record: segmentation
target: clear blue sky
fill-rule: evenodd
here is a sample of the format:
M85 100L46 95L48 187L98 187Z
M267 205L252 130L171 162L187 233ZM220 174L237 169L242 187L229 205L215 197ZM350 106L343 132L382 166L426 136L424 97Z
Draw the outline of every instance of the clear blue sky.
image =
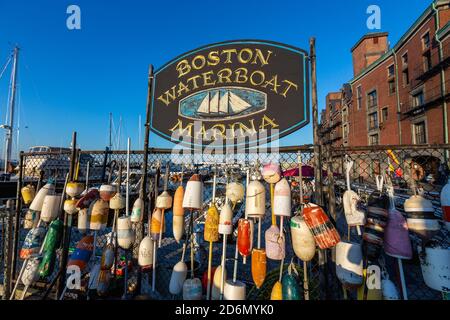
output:
M148 65L153 63L157 67L184 52L206 44L226 40L251 38L277 41L308 49L309 37L316 36L317 54L319 107L323 107L326 94L337 89L352 77L352 70L350 49L360 37L369 31L366 26L366 8L372 4L380 5L382 15L382 31L388 31L392 46L431 2L431 0L391 0L277 1L262 0L194 1L148 1L134 0L122 1L88 0L59 1L45 0L0 0L0 68L4 64L14 44L18 43L22 47L20 61L20 150L36 145L69 146L72 131L78 131L80 147L84 149L103 149L108 143L108 113L113 112L116 128L122 116L122 148L125 148L125 138L131 136L133 148L138 148L138 116L145 116ZM66 9L71 3L81 6L81 31L69 31L66 27ZM283 146L312 143L312 130L309 126L282 141ZM5 122L8 81L9 73L0 80L0 122ZM169 146L165 141L151 133L151 146ZM0 132L2 150L4 132Z

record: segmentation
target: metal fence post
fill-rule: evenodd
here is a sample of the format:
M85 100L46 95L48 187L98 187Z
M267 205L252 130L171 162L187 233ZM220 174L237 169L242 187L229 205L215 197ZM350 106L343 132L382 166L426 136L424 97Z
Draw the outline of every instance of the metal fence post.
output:
M12 271L13 249L13 210L14 202L11 198L10 200L8 200L6 205L7 219L8 223L7 224L5 239L6 244L5 247L6 251L4 257L5 255L4 274L4 293L3 300L6 300L10 296L12 284L12 275L13 275Z
M19 177L17 185L16 196L15 220L14 235L14 241L12 261L11 260L12 266L12 275L11 273L12 278L15 278L16 272L17 257L18 251L18 246L20 234L20 218L22 207L21 198L20 194L23 182L23 178L24 156L23 152L20 153L19 168Z

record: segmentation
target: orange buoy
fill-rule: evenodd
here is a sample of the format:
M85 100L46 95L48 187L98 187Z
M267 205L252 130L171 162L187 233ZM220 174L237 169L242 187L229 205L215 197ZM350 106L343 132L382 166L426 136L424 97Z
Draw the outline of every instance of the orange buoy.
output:
M256 248L252 250L251 264L251 268L252 278L257 288L260 289L265 280L267 269L266 254L265 249L256 249Z

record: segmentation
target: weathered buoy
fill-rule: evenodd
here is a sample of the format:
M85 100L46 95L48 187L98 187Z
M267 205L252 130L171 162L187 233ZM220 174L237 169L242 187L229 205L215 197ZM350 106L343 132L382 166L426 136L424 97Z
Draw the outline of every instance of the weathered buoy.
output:
M270 300L283 300L282 289L282 283L279 281L277 281L274 285L271 292Z
M33 185L29 184L28 184L21 189L21 193L23 201L25 205L29 205L33 200L35 196L36 191Z
M440 196L443 219L447 229L448 230L450 231L450 179L449 177L446 184L441 191L441 195Z
M122 216L124 217L119 217L117 220L117 233L118 245L125 250L127 250L133 245L135 238L135 234L131 224L130 217L128 216Z
M413 254L412 251L411 241L409 235L408 226L406 220L400 212L394 208L390 208L388 212L389 215L387 225L384 231L384 245L383 243L384 250L388 255L396 258L405 259L411 259Z
M110 270L100 270L98 277L97 288L96 288L98 296L106 296L108 292L110 284L111 277L111 273Z
M104 246L100 263L100 266L102 270L107 270L111 269L114 263L115 258L114 253L114 246L110 243L109 243Z
M231 182L227 184L226 189L226 195L228 198L232 203L236 203L243 200L245 191L244 186L244 185L238 182Z
M336 229L327 216L321 207L311 203L305 205L303 212L303 217L305 222L312 233L316 242L320 249L326 249L331 248L337 245L340 241L340 237Z
M19 255L21 259L28 259L33 256L39 253L40 249L46 233L45 229L42 227L35 227L37 228L32 228L27 234L21 249Z
M159 235L161 231L161 229L166 227L162 224L162 213L161 209L155 209L151 217L151 224L150 228L151 238L155 241L159 241Z
M43 206L44 200L47 195L53 195L55 192L55 186L53 182L49 182L40 189L32 201L29 207L30 210L37 211L41 211Z
M365 212L359 208L359 203L360 205L361 200L358 194L351 189L350 178L350 172L353 165L353 161L348 161L347 159L346 164L346 171L347 189L344 194L342 199L346 221L349 227L355 227L364 226L366 221ZM358 228L358 235L360 232Z
M419 195L414 195L405 201L404 206L405 211L407 214L407 224L410 231L415 233L424 239L430 239L439 232L440 228L438 218L434 214L434 208L431 202L423 197Z
M82 271L84 270L88 263L90 259L93 252L93 247L94 237L91 235L89 235L84 237L78 242L75 250L72 254L69 259L68 266L76 266Z
M192 278L194 279L188 279L184 281L183 288L183 300L201 300L202 298L202 285L200 279L196 278Z
M274 260L282 260L285 256L285 238L281 236L280 229L275 225L271 225L271 227L265 231L265 240L266 254L267 258Z
M72 215L77 213L78 212L78 208L76 206L77 200L73 199L68 199L64 201L64 210L67 214Z
M171 195L170 195L168 191L164 191L157 197L156 202L156 208L162 209L166 210L172 208L173 199Z
M245 219L239 219L238 224L238 233L237 237L239 254L244 257L248 257L251 254L253 246L253 236L254 228L253 223L251 220Z
M61 201L61 196L59 195L46 195L43 202L42 209L40 216L40 219L45 222L50 222L57 218L59 214L59 209Z
M290 222L291 235L293 248L294 252L298 258L305 262L312 260L315 254L316 250L316 243L314 237L303 218L304 217L298 216L294 216Z
M263 178L266 182L270 184L274 184L278 182L281 178L281 170L279 165L274 163L270 163L263 166L262 173Z
M222 276L225 280L227 278L227 274L226 269L222 269L222 265L219 265L216 269L214 273L212 285L211 294L211 299L214 300L219 300L220 298L221 290L221 286ZM224 270L224 275L222 275L222 270Z
M387 224L388 216L388 211L390 204L389 196L379 191L373 191L369 197L368 202L368 210L366 222L363 234L363 249L365 254L372 262L379 258L383 244L384 236L384 230Z
M245 215L248 217L263 217L265 214L266 207L265 209L265 188L263 184L259 181L255 180L250 182L247 188L246 198L245 211Z
M115 210L120 210L124 208L125 208L125 199L120 193L116 193L109 201L109 205L110 209Z
M25 215L24 222L24 226L23 224L24 229L31 229L37 227L38 223L40 219L40 213L36 211L31 210L27 210L27 212Z
M101 185L99 189L99 195L102 200L107 201L111 200L111 199L116 193L117 192L117 188L114 186L107 184L103 184L105 185Z
M142 240L139 246L138 264L145 270L147 270L151 268L153 264L153 253L154 255L153 248L154 246L152 238L149 236L145 236Z
M228 235L232 234L232 225L233 213L229 203L227 203L222 207L219 218L219 223L218 232L223 235Z
M335 253L336 257L336 274L341 283L344 288L351 289L359 287L363 282L363 260L362 249L360 244L356 243L345 242L341 241L336 245L336 249Z
M294 265L291 263L288 268L288 272L287 273L283 275L281 283L282 283L282 300L301 300L300 288L298 284L298 280L296 278L292 273L294 269L294 273L298 275Z
M188 271L187 264L183 261L179 261L173 268L169 284L169 292L174 295L176 295L180 294L183 290L183 284L185 283Z
M41 257L35 257L31 258L26 262L26 266L22 275L20 279L23 284L28 287L35 283L39 278L39 276L38 269L41 261Z
M141 222L143 218L143 214L142 216L144 205L144 201L139 196L135 201L133 205L131 216L131 222L136 223Z
M78 196L83 192L85 188L83 183L75 182L68 182L66 186L66 187L65 191L68 196L73 198Z
M88 223L90 219L89 218L88 210L86 207L85 209L81 209L78 211L78 215L77 226L78 230L83 233L88 229Z
M89 229L92 230L96 231L105 229L107 225L108 219L109 210L109 206L108 202L101 199L99 199L94 202L91 205L89 209L89 214L90 218Z
M77 208L82 209L89 208L92 203L96 200L99 199L99 191L96 189L90 189L89 191L78 200L77 205L76 203Z
M194 174L187 183L186 188L184 194L182 206L184 209L197 210L201 209L203 204L203 184L200 175Z
M246 296L246 284L240 281L233 282L232 280L227 280L224 285L224 300L245 300Z
M215 205L213 203L209 208L207 212L205 220L204 235L204 240L208 242L217 242L219 238L219 213Z
M291 190L288 181L284 178L276 183L274 191L274 206L273 211L276 216L289 217L291 216Z
M450 252L449 248L438 245L432 243L430 246L425 247L425 254L420 246L418 247L418 251L420 259L423 278L426 285L431 288L446 293L450 293Z
M260 289L262 285L264 282L266 276L267 268L266 254L265 249L260 249L254 248L252 251L251 264L251 268L252 278L257 288Z

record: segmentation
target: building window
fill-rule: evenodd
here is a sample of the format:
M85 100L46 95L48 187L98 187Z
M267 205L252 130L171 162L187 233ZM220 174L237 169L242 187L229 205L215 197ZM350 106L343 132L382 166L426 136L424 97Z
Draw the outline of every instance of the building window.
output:
M379 39L376 37L373 38L373 43L376 44L378 44Z
M424 103L425 102L424 97L423 91L420 91L416 93L412 96L412 103L414 108L421 107Z
M424 50L426 50L430 48L430 34L428 31L422 38L422 45Z
M389 66L388 69L388 76L389 78L394 77L395 73L395 71L394 64L393 64Z
M359 110L361 109L362 101L362 88L363 87L359 86L357 88L357 109Z
M343 126L343 137L346 141L348 138L348 132L349 134L348 130L348 126L347 124Z
M374 134L369 136L369 145L378 145L379 143L379 136L378 134Z
M377 107L377 91L375 90L368 93L368 108Z
M431 51L427 51L423 56L423 62L424 72L425 72L429 71L432 67Z
M342 111L342 119L343 123L349 122L348 121L348 109L346 108L345 107Z
M388 115L388 108L386 107L382 109L381 112L381 122L383 122L387 121Z
M393 79L394 80L389 80L388 83L389 93L390 95L395 94L396 90L395 80Z
M409 72L407 67L404 71L403 69L403 86L405 86L409 85L410 80L409 79Z
M374 130L378 129L378 112L375 112L368 115L369 117L369 130Z
M425 121L421 121L421 122L416 123L413 125L413 129L414 139L415 144L425 144L427 143L426 136L426 128Z
M408 53L404 53L406 54L402 55L402 63L403 67L407 67L408 63Z

